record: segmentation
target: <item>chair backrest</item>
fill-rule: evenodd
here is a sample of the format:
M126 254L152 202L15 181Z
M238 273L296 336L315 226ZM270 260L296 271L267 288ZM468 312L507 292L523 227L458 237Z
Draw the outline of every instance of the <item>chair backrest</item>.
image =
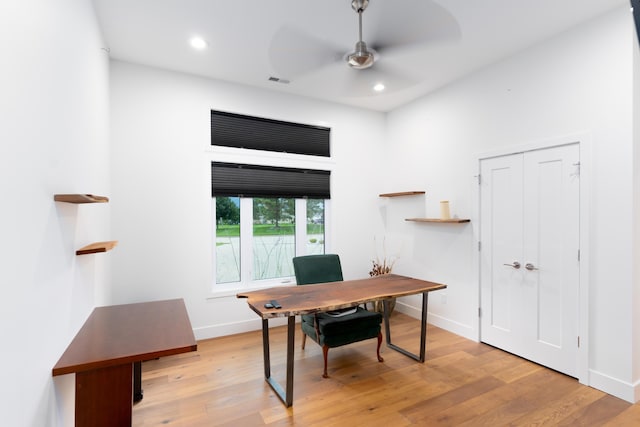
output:
M293 263L297 284L302 285L328 282L343 281L343 277L341 267L339 256L335 254L325 254L323 255L310 255L297 257L293 258Z

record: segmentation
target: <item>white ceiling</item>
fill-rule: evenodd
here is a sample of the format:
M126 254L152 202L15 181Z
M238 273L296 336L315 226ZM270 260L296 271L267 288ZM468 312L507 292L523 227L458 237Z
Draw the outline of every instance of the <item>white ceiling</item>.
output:
M391 110L467 74L618 6L630 3L625 0L372 0L363 15L363 40L380 51L380 57L370 70L351 70L341 57L353 50L358 37L358 16L351 8L350 0L93 0L111 58L233 82L383 111ZM198 35L210 44L205 51L196 51L189 46L189 38ZM369 89L374 82L384 81L388 89L378 94ZM289 84L268 81L271 76L289 80Z

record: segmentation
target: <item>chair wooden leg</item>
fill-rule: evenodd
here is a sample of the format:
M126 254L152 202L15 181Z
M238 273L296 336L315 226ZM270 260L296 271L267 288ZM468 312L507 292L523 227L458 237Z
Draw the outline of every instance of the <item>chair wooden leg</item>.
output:
M380 349L382 341L382 334L380 331L378 335L377 353L377 357L379 362L383 362L384 360L380 355Z
M306 341L307 336L306 333L305 334L303 330L302 339L302 348L304 351L305 347Z
M327 363L329 347L327 345L323 345L323 347L324 367L323 378L328 378L327 367Z

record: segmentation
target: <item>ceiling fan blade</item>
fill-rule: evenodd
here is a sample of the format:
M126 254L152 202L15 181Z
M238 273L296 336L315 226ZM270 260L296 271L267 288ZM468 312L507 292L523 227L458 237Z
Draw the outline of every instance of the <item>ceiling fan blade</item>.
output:
M365 31L364 39L370 41L369 45L382 55L386 55L388 50L393 49L401 50L414 48L419 45L456 41L462 37L460 27L454 16L447 10L433 1L429 0L398 0L391 2L385 2L373 3L369 9L373 12L375 6L380 6L374 15L372 12L372 21L369 25L370 31Z
M268 54L271 65L280 78L292 80L318 70L323 67L342 60L342 56L346 50L291 26L284 26L277 30L271 41Z

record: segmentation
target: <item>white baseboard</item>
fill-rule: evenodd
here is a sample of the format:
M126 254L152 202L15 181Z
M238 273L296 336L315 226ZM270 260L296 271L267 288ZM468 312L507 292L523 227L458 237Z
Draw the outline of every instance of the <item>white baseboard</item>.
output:
M259 330L262 330L262 321L258 318L231 323L219 324L195 328L193 329L196 340L201 340L242 333ZM275 318L269 320L269 327L287 325L287 318Z
M640 400L640 381L633 384L620 380L594 370L589 370L589 383L588 385L592 387L634 404Z
M428 312L427 321L433 325L439 327L455 334L476 342L478 342L477 333L471 326L463 324L441 316L430 313ZM421 308L419 308L409 305L398 300L395 309L402 313L417 319L421 319Z

